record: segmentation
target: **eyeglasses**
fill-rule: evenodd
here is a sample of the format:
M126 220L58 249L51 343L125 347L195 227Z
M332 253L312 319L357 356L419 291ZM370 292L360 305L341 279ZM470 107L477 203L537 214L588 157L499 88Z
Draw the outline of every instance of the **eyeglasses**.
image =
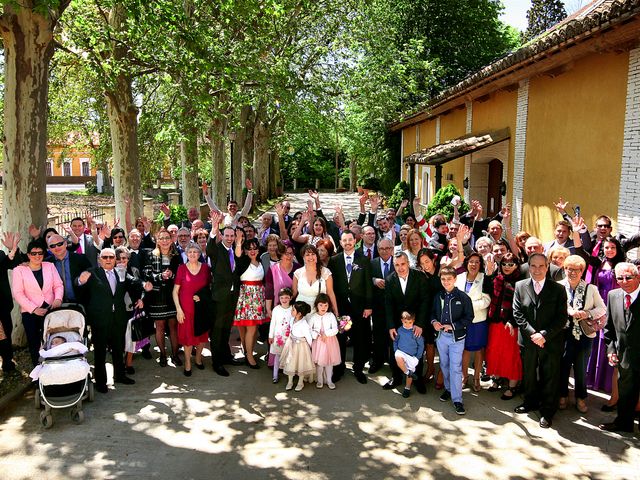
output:
M516 265L515 263L511 262L506 262L501 264L502 267L512 267Z
M28 255L33 256L43 256L44 254L44 252L42 251L31 251L33 252L28 252Z
M579 269L566 267L565 270L569 273L581 273L582 271L582 269Z
M624 276L616 276L616 280L620 282L621 281L630 281L634 279L635 277L636 276L626 275Z
M596 227L599 228L611 228L611 224L597 224Z
M100 258L103 259L108 260L106 259L111 260L115 259L115 255L101 255Z
M188 238L191 236L188 234L178 234L178 238Z
M65 243L66 242L62 241L54 244L48 244L49 248L54 248L59 247L65 244Z

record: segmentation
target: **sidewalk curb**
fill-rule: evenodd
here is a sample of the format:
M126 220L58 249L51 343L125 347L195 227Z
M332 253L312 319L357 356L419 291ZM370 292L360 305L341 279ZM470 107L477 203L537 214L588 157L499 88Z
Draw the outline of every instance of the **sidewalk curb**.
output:
M9 404L19 397L25 394L29 389L33 388L34 384L33 382L29 380L24 385L20 386L6 394L0 399L0 413L4 411Z

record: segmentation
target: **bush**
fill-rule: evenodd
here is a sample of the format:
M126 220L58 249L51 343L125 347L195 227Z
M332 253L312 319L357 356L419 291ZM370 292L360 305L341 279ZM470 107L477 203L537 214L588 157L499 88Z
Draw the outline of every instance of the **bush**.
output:
M362 184L362 188L365 189L377 192L381 190L381 184L378 178L374 177L368 177L363 179Z
M182 205L170 205L169 207L171 212L170 217L170 224L178 224L183 221L187 220L187 209ZM164 215L162 211L160 211L157 216L155 220L158 223L162 225L164 220Z
M410 190L409 184L405 181L400 181L394 187L391 195L387 201L387 207L396 210L398 209L403 199L409 200L409 205L411 205Z
M85 189L87 194L89 195L93 195L98 193L97 190L97 185L95 184L91 181L87 181L85 184Z
M432 199L427 208L425 217L428 219L437 214L443 214L448 220L452 219L454 211L451 201L455 195L461 196L461 203L458 207L459 214L461 215L469 211L470 207L465 202L463 197L456 187L452 183L439 190Z

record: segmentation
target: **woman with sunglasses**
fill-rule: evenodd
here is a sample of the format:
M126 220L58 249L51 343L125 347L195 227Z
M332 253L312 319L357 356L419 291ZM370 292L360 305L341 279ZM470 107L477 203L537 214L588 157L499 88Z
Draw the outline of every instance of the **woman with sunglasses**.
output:
M12 275L12 283L13 297L20 306L23 325L25 329L30 354L34 368L37 364L39 357L38 353L41 343L45 316L50 309L60 307L64 293L64 285L54 264L43 261L47 246L40 240L32 240L27 247L28 263L14 267Z
M518 330L513 315L513 297L515 289L515 284L520 278L520 273L518 260L511 252L507 252L501 259L499 272L494 279L488 315L489 325L488 340L485 357L488 375L492 376L493 382L488 391L499 391L499 378L506 378L508 382L508 387L500 398L507 401L513 398L517 384L522 378L522 365L518 343Z
M247 365L253 369L258 369L259 365L254 357L254 349L256 341L258 326L265 322L266 316L264 279L265 275L264 270L259 258L259 241L255 238L244 241L243 246L243 255L238 260L236 267L239 273L241 282L238 301L234 317L234 325L238 327Z

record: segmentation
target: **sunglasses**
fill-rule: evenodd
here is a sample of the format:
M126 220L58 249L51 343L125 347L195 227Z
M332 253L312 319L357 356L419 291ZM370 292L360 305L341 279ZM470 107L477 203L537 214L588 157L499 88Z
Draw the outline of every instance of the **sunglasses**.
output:
M125 238L124 235L117 235L112 237L114 239L121 239Z
M53 244L48 244L49 248L54 248L58 247L63 246L65 242L63 241Z
M115 259L115 256L113 255L103 255L99 258L103 259L107 259L111 260Z
M620 282L621 281L630 281L634 279L636 277L634 276L626 275L628 276L618 276L617 275L616 280Z
M259 250L259 248L255 246L251 246L247 248L248 251Z
M599 228L611 228L611 224L597 224L596 227Z
M40 251L31 251L33 252L28 252L28 255L33 256L43 256L44 254L44 252Z
M506 263L502 263L501 266L506 267L512 267L516 265L515 263L511 262L504 262Z

